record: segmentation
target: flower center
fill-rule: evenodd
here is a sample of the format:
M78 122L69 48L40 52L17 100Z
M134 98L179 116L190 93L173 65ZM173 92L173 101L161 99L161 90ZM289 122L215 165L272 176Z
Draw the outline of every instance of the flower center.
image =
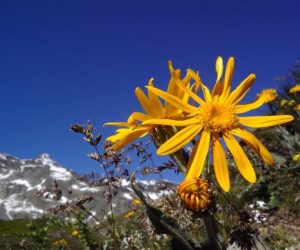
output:
M231 107L225 104L219 103L211 103L201 107L201 117L204 127L205 130L211 133L215 133L217 134L221 133L224 134L229 131L238 127L238 119L234 111L233 107Z
M178 189L178 193L182 202L186 207L187 208L194 211L200 211L206 208L209 202L209 185L207 181L203 179L198 178L198 179L189 180L185 180L179 185Z

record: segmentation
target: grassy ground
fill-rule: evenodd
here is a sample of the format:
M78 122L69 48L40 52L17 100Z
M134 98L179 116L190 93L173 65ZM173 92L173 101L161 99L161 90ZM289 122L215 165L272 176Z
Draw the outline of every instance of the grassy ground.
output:
M68 248L64 249L84 249L79 239L71 235L70 229L61 227L56 225L49 226L48 220L46 219L33 220L19 219L21 220L4 221L0 220L0 249L61 249L59 244L53 244L58 241L65 238L68 243Z

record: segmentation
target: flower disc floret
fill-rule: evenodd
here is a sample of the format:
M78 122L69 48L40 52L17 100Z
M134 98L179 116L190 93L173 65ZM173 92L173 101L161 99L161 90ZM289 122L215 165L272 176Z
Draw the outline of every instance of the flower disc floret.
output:
M233 129L237 128L238 126L238 119L235 113L233 108L231 106L221 103L212 103L210 104L204 105L201 109L201 118L204 130L214 134L224 134Z

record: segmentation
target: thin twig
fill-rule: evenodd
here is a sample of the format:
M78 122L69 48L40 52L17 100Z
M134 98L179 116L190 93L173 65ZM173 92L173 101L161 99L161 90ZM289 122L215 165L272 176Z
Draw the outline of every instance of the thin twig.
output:
M108 182L108 190L110 195L110 199L109 199L111 214L112 222L113 232L115 236L115 224L113 208L112 199L112 194L111 185L109 181ZM96 145L94 147L97 153L99 158L98 159L97 161L102 165L105 172L105 173L107 180L109 180L109 176L105 166L104 165L101 154L100 153Z

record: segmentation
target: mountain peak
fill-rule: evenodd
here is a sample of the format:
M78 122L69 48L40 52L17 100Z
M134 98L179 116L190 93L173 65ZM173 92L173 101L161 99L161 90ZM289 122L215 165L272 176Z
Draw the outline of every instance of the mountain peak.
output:
M56 163L51 157L48 153L44 153L39 155L34 159L44 164L45 165L52 165Z
M37 156L39 157L36 158L47 159L51 159L51 156L47 153L43 153Z

